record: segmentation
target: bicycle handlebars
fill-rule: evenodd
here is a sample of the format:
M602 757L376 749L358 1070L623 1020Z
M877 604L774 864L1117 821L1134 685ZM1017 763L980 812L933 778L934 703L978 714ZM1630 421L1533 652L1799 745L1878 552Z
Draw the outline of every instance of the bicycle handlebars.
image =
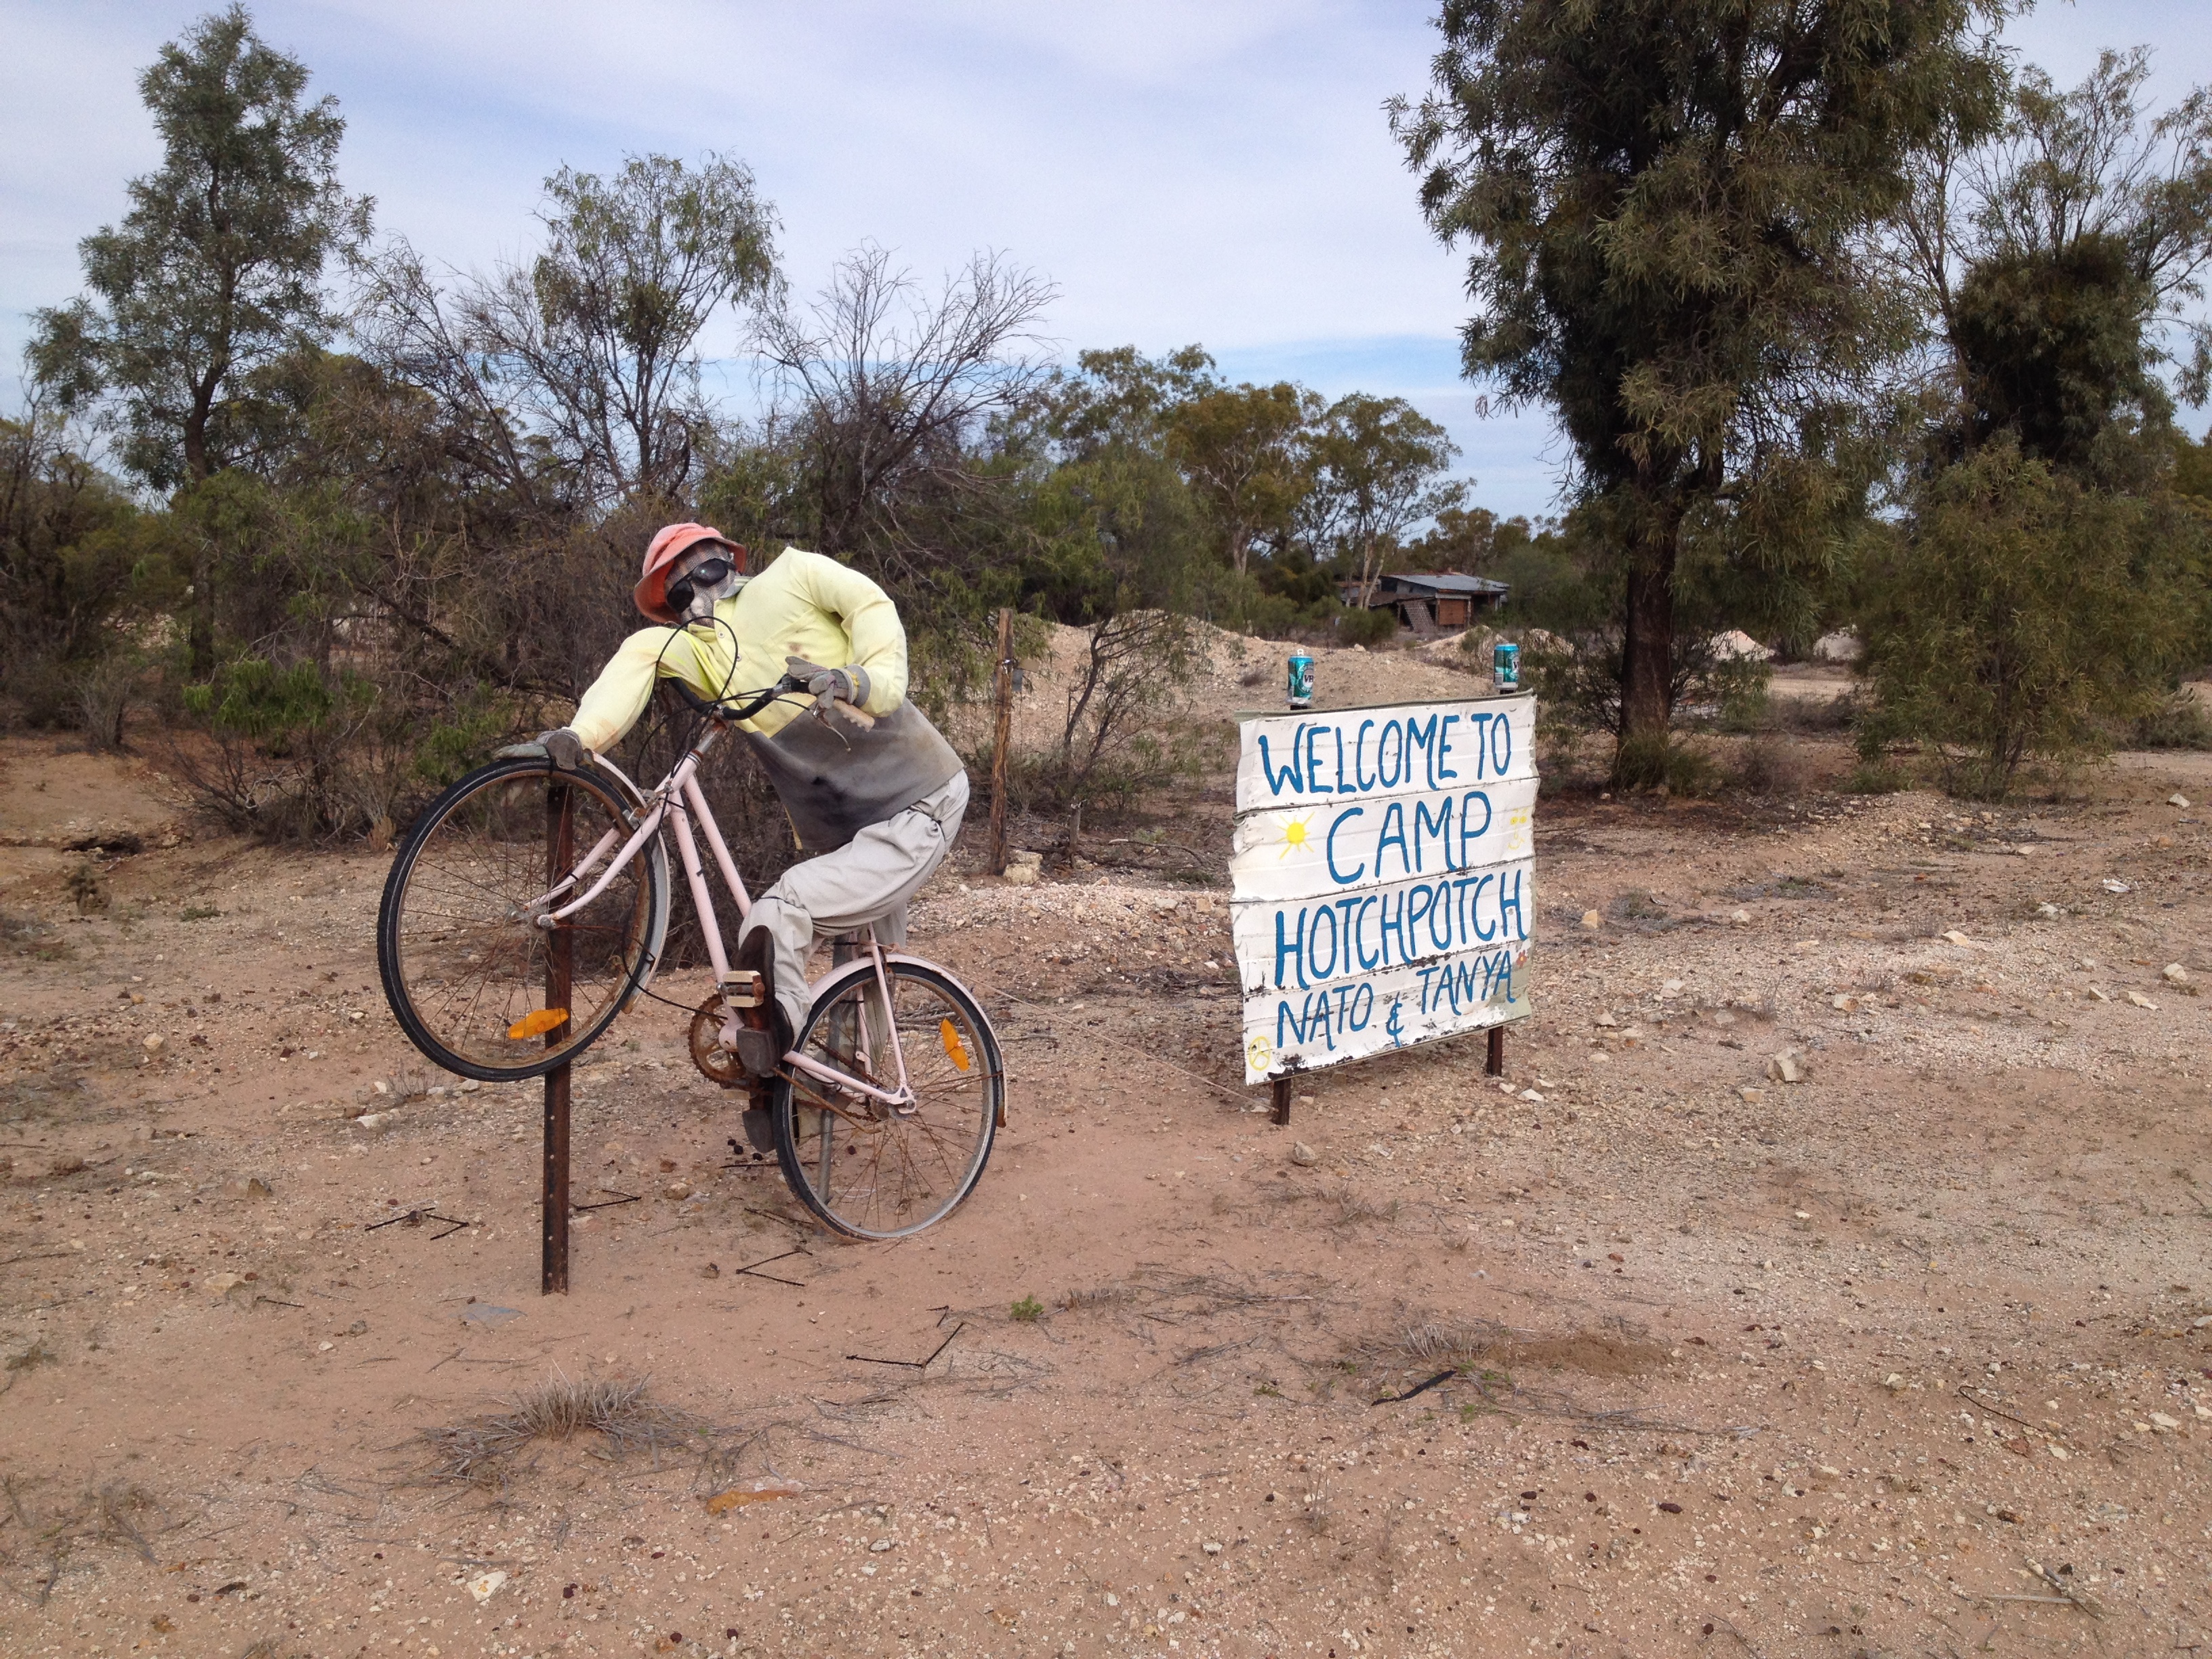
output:
M738 708L724 702L701 697L678 676L664 680L694 712L724 720L737 721L750 719L781 696L806 690L806 683L788 674Z
M729 723L748 720L779 697L795 691L806 692L807 680L788 674L739 708L723 702L702 698L679 678L672 677L665 681L695 712ZM873 727L876 718L857 706L840 702L837 707L844 717L864 727Z

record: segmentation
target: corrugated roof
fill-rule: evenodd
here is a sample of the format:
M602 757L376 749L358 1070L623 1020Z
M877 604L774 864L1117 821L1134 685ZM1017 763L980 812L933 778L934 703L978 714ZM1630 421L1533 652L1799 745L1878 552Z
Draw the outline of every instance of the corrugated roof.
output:
M1510 585L1491 580L1451 573L1393 573L1381 577L1379 585L1427 592L1469 595L1506 592Z

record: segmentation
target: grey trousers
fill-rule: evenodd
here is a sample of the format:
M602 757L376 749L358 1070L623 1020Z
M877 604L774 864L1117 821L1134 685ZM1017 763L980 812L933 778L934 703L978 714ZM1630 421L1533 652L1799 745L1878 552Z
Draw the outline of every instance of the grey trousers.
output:
M883 823L863 829L847 846L795 865L755 902L739 933L740 943L757 930L766 929L772 942L775 994L796 1037L811 1007L805 967L816 937L846 933L875 923L878 938L887 945L904 943L908 903L946 856L961 828L969 797L969 782L963 771L931 794Z

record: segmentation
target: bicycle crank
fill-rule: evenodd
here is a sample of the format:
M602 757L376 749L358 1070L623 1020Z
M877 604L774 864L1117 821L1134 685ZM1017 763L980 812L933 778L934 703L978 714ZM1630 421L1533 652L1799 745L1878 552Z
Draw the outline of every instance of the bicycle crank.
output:
M722 1033L730 1012L719 992L709 994L693 1014L689 1029L689 1052L696 1067L707 1079L726 1089L748 1085L751 1080L734 1051L723 1044Z

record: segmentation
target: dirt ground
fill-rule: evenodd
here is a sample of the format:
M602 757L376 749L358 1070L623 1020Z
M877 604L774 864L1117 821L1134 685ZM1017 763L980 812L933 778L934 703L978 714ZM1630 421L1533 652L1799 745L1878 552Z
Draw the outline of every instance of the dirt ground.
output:
M2069 801L1972 813L1932 795L1841 796L1842 746L1794 739L1802 787L1786 797L1626 803L1548 788L1540 815L1536 1018L1512 1032L1502 1081L1469 1039L1314 1075L1282 1129L1239 1078L1225 894L1226 777L1031 888L948 870L916 911L915 942L984 994L1007 1048L1012 1119L975 1197L932 1233L894 1248L842 1244L806 1224L774 1174L732 1158L731 1100L690 1069L675 1010L642 1003L578 1073L574 1289L538 1295L538 1091L433 1075L404 1043L377 993L371 933L384 857L274 852L199 831L150 761L96 759L20 738L0 748L0 1650L9 1654L1081 1656L2167 1654L2212 1644L2205 1445L2212 1443L2212 1262L2206 1260L2208 828L2206 757L2122 757ZM565 1380L647 1383L614 1428L525 1443L495 1422ZM1379 658L1325 665L1324 690L1438 690ZM1223 668L1218 702L1272 699L1263 689Z

